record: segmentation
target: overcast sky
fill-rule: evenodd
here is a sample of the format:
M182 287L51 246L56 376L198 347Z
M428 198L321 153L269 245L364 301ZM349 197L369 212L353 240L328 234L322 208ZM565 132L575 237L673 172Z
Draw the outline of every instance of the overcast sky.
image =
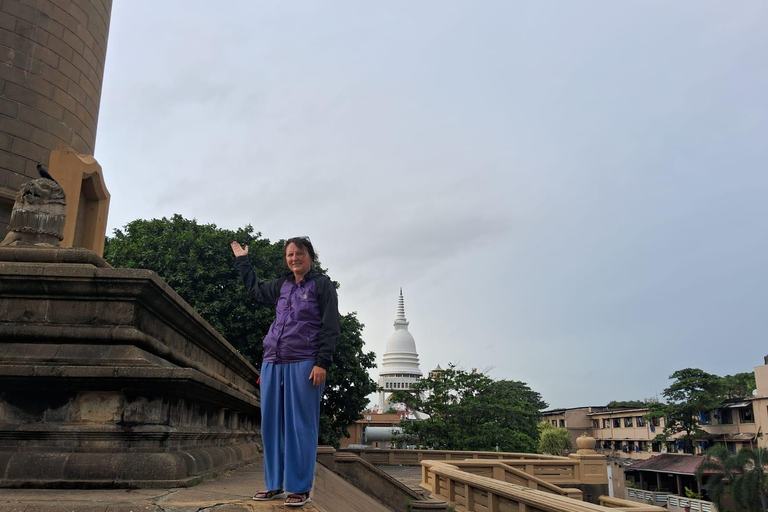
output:
M250 224L270 240L309 234L329 274L340 283L340 311L358 311L368 349L376 352L379 364L391 332L400 286L424 371L452 362L467 368L490 369L491 376L525 381L555 408L652 397L669 385L669 374L693 366L721 375L753 370L767 353L768 219L768 4L764 1L481 1L263 1L116 0L113 8L96 151L112 196L108 232L133 220L180 215L231 229Z

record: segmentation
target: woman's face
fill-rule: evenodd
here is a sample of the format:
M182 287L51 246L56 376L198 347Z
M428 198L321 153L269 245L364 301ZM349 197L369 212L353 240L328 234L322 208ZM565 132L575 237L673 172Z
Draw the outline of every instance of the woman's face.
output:
M305 249L299 248L295 243L290 243L286 248L285 255L288 268L295 274L302 276L309 272L312 262L311 257Z

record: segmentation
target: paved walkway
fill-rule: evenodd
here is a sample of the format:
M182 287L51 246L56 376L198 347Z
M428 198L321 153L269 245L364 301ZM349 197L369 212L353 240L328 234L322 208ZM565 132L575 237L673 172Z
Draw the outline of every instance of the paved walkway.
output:
M422 477L422 468L420 465L416 466L396 465L377 465L378 468L406 485L417 492L429 496L428 492L420 486Z
M190 488L121 490L50 490L28 489L0 489L0 512L236 512L300 510L304 512L328 512L337 510L333 502L336 492L332 488L341 484L335 480L337 476L318 464L316 471L316 483L311 503L301 508L293 509L284 506L282 500L267 502L257 502L250 499L256 490L263 488L264 482L261 464L252 464ZM350 508L341 503L339 510L378 510L375 503L369 505L363 501ZM363 494L362 500L371 499Z

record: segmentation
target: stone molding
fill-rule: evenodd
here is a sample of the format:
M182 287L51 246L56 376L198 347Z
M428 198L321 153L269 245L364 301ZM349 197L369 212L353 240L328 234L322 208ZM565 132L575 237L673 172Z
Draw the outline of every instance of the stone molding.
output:
M259 458L261 451L259 432L260 410L256 369L178 295L152 271L114 268L88 249L4 248L0 248L0 487L154 487L186 485L212 474Z

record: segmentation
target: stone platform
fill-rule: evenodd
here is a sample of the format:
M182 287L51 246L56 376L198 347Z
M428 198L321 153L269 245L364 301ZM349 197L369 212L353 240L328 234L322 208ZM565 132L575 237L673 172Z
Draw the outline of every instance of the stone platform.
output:
M0 512L229 512L284 511L293 509L284 506L282 500L267 502L257 502L250 499L256 491L264 488L263 472L260 463L245 466L190 488L140 489L128 490L54 490L0 489ZM360 491L318 463L315 474L315 485L312 492L312 502L296 510L304 512L392 512L388 508Z
M190 484L260 458L260 406L256 384L258 373L245 359L157 275L147 270L114 269L90 250L78 249L0 247L0 488L105 488L174 487Z

